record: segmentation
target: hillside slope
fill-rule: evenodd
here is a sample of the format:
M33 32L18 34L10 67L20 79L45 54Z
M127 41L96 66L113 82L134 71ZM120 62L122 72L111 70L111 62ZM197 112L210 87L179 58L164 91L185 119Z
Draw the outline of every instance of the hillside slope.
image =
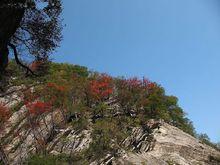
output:
M153 136L155 140L154 148L148 152L143 152L143 151L136 153L132 152L128 152L124 158L118 159L122 162L128 162L132 164L140 164L163 165L177 164L182 165L203 165L220 164L219 160L220 156L220 152L217 151L209 146L202 143L197 139L177 128L170 125L166 123L162 123L159 129L153 129Z
M135 77L126 79L124 78L115 78L108 75L90 71L85 67L75 65L51 63L48 64L46 74L36 77L25 77L23 71L12 62L9 67L7 77L2 79L1 83L0 102L0 164L58 165L74 165L123 164L172 165L176 164L185 165L207 165L211 164L216 165L220 164L220 157L219 148L210 142L207 138L203 138L199 141L191 121L187 118L185 113L182 108L178 105L178 99L174 96L167 96L165 90L160 85L145 78L141 79Z
M216 165L220 164L220 152L219 152L203 143L197 139L177 128L168 124L162 120L149 120L146 124L146 128L137 127L133 127L130 136L126 137L120 145L124 147L117 148L117 151L113 154L109 153L90 162L84 162L77 159L68 161L68 164L94 164L92 165L101 164L131 164L169 165L173 164L186 165ZM5 125L5 131L0 136L1 140L6 144L4 149L9 161L9 164L19 164L26 161L30 155L36 153L34 131L30 129L26 130L25 123L25 113L26 109L23 105L19 110L12 115L7 125ZM52 155L70 156L89 148L89 146L93 140L91 135L93 130L92 128L85 129L78 131L72 126L68 125L64 127L56 129L56 135L49 140L46 146L48 153ZM38 129L38 133L42 134L43 138L50 139L51 120L50 115L46 116L47 129L43 123ZM18 95L19 91L17 94L13 94L9 97L0 99L0 101L8 103L7 106L12 106L21 100ZM20 137L16 136L15 132L20 129Z

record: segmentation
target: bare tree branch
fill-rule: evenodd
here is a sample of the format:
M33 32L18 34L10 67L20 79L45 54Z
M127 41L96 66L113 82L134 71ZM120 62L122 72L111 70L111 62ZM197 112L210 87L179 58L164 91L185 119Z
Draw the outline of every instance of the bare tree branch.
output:
M15 45L11 43L7 44L11 47L14 53L14 55L16 63L25 69L26 69L28 75L29 72L33 75L37 76L29 67L25 65L19 60L17 50Z

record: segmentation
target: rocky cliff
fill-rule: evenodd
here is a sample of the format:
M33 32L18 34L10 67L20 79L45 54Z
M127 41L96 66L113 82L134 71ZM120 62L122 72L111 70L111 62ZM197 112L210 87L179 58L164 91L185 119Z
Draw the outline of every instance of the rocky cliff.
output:
M99 159L90 162L88 163L94 165L99 164L132 164L161 165L216 165L220 164L220 152L201 142L197 139L177 128L166 123L162 120L149 120L145 127L133 127L130 136L126 137L119 145L120 146L114 154L110 153ZM18 111L14 112L10 119L4 127L4 131L0 133L1 145L1 149L4 151L0 151L3 159L5 157L10 164L23 164L30 155L37 152L39 143L36 143L36 139L45 138L47 143L43 144L47 152L53 155L59 155L63 154L68 155L74 155L88 149L93 140L91 135L93 131L91 127L81 130L77 130L72 126L68 124L62 127L53 128L50 121L56 119L56 122L59 122L59 113L56 112L48 114L41 122L37 129L33 130L26 127L28 121L25 117L26 110L26 106L21 106ZM16 94L13 92L6 97L2 97L0 101L5 103L9 107L19 103L20 99L19 91L20 87L16 89ZM70 164L78 164L75 162L70 162Z
M132 164L140 164L163 165L168 165L172 164L187 165L220 164L219 160L220 154L214 149L202 143L197 139L185 133L179 129L170 125L166 123L161 123L161 127L154 129L151 135L154 139L154 143L151 149L146 151L141 149L136 152L127 152L124 157L119 159L122 162L128 162ZM147 140L141 140L144 133L140 132L137 134L134 133L134 135L141 144L143 146L144 143L147 143Z

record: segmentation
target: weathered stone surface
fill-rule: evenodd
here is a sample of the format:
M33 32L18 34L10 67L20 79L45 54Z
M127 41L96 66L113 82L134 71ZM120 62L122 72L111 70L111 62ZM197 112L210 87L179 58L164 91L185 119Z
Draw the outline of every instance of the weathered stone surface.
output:
M23 89L26 87L22 86L15 86L13 87L12 87L7 90L3 93L0 93L0 103L4 103L3 104L10 108L14 106L20 102L22 98L23 95L22 90Z
M123 144L126 148L130 148L132 151L141 153L143 152L147 152L153 149L155 141L155 140L152 133L146 131L141 128L137 127L138 128L134 128L132 132L132 135L124 140Z
M57 153L55 154L62 153L68 154L70 155L88 148L91 141L90 134L91 136L91 131L85 130L81 132L78 132L74 130L70 127L66 129L61 131L61 133L48 145L48 149L51 150L51 153Z
M133 128L131 136L128 137L120 144L121 148L117 152L117 156L109 154L104 157L100 160L95 161L90 164L94 165L99 164L105 165L109 164L118 165L126 165L130 164L141 165L141 164L152 165L216 165L220 164L220 162L210 161L210 156L220 158L220 153L211 147L201 143L200 141L179 129L168 124L162 121L149 120L146 124L146 128L137 127ZM25 126L28 122L26 118L25 118L27 110L25 106L22 106L20 110L14 113L7 123L4 126L4 132L0 132L0 138L4 151L11 165L22 164L29 155L36 152L38 147L36 137L43 137L48 142L45 143L47 152L56 155L62 154L73 155L86 149L87 149L92 141L91 135L92 133L92 129L80 131L76 131L70 124L63 124L62 128L58 127L54 128L53 124L58 125L61 120L52 123L52 118L60 118L59 111L47 114L42 120L38 128L33 130ZM12 98L18 98L17 102L12 104L11 101L13 102L10 97L1 98L0 101L9 102L6 104L10 107L19 102L19 95L14 93ZM53 137L51 134L53 129ZM17 136L17 132L19 132L19 136Z
M166 123L162 123L159 129L154 129L152 135L155 141L154 148L147 152L140 150L140 153L129 152L125 154L123 158L119 158L120 164L126 164L130 163L139 165L139 164L162 165L176 164L183 165L201 165L220 164L216 162L210 162L209 157L212 156L216 157L220 157L220 153L214 149L202 143L197 139L184 132L181 130ZM137 137L143 136L143 133L141 132Z

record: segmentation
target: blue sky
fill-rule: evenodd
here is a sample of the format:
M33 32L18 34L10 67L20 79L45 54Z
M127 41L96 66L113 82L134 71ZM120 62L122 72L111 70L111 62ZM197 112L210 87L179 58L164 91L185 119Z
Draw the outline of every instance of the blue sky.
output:
M87 66L89 69L107 73L113 76L146 76L162 85L166 90L167 94L178 96L180 106L188 113L188 117L193 121L197 131L207 133L213 141L220 141L220 64L220 0L63 0L64 8L63 15L65 27L63 31L64 37L60 47L52 58L59 62L65 62Z

